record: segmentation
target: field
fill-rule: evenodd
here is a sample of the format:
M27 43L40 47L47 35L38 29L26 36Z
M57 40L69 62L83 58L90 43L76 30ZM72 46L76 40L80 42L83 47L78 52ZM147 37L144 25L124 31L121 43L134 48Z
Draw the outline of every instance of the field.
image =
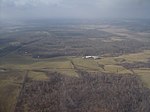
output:
M140 68L138 69L134 69L134 72L141 77L141 78L146 86L150 88L150 69L148 68L149 69L144 68Z
M49 112L50 110L54 112L130 112L136 112L132 110L136 107L137 112L149 112L150 108L146 105L150 104L149 100L150 86L150 38L149 40L150 33L150 29L141 30L146 26L140 26L142 25L138 20L136 28L128 23L116 24L112 22L107 25L102 23L96 24L88 23L90 24L80 24L50 25L38 26L38 24L33 24L29 27L28 25L18 26L4 26L0 32L0 112ZM99 56L99 59L91 59L93 58L86 59L82 57L90 55L95 56Z
M13 112L14 110L14 106L16 105L18 96L21 88L22 87L23 77L25 74L25 72L20 71L16 71L13 70L9 71L1 71L0 74L0 100L1 98L0 103L0 110L3 112L11 112L11 111Z
M108 73L127 74L133 74L132 69L134 70L134 68L130 67L130 69L127 67L123 65L128 64L130 64L138 66L138 64L145 63L145 67L143 64L143 68L146 68L146 63L149 63L150 53L150 52L148 49L147 51L143 51L139 53L132 53L124 55L122 55L114 57L103 57L102 55L101 59L95 59L97 60L91 59L84 59L81 57L63 57L47 59L35 59L37 60L31 58L29 63L24 63L25 60L21 62L17 63L17 60L16 62L14 57L13 59L14 63L10 61L8 65L8 63L2 63L0 66L2 68L8 69L23 70L29 70L34 71L34 70L48 71L52 71L63 72L63 71L67 74L65 71L68 71L68 76L69 75L69 71L72 72L78 71L76 70L78 69L87 71L104 72ZM18 58L15 59L18 60ZM138 69L137 67L136 69ZM140 70L140 67L139 68Z

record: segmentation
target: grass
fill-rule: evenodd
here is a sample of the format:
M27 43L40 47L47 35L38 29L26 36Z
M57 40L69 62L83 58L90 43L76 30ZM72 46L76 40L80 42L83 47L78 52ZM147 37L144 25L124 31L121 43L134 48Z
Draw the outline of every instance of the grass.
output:
M74 57L73 62L77 68L78 67L80 69L81 69L88 71L92 71L90 70L95 71L102 71L104 70L100 67L99 66L97 62L92 59L85 59L79 58L75 58Z
M115 57L108 57L104 58L96 60L99 64L106 65L108 65L117 64L117 63L114 58Z
M73 69L73 66L70 61L38 61L40 62L36 62L29 64L14 64L16 63L12 64L14 63L7 64L3 63L5 64L1 65L0 66L2 68L17 69L22 70L26 70L41 69Z
M21 84L20 83L22 82L23 78L24 72L14 71L9 71L5 72L0 72L0 111L3 112L12 112L10 111L14 110L14 105L15 107L17 97L20 89L21 88Z
M78 75L75 70L73 65L72 65L70 61L58 61L60 62L57 61L55 62L41 62L35 63L31 65L30 64L30 68L35 69L43 69L49 71L54 71L64 74L71 76L78 76Z
M105 67L104 67L106 72L111 73L124 74L129 74L127 73L132 74L132 72L121 66L117 65L105 65Z
M22 56L13 54L10 54L4 57L1 57L0 60L1 64L0 62L0 65L4 65L5 63L5 65L9 64L20 65L31 64L35 62L36 62L36 60L30 57L26 56Z
M134 69L133 71L138 75L139 75L145 84L146 86L150 88L150 68L144 69L146 68L142 68L140 69Z
M121 66L117 65L117 63L119 63L123 61L124 61L124 60L120 58L117 60L113 57L105 57L107 58L97 59L99 60L87 59L83 59L79 58L73 59L73 61L76 67L77 66L79 69L84 70L88 72L104 72L109 73L124 74L132 74L132 72ZM104 66L104 70L101 66L99 65L103 65Z
M31 71L28 73L28 77L33 80L48 80L48 76L43 72L39 72Z
M62 69L60 70L58 70L56 71L62 74L67 75L73 77L78 77L78 76L77 72L73 69L67 70L63 69L65 70Z
M20 70L28 70L33 71L30 73L30 77L35 80L43 80L47 79L46 75L44 73L40 72L32 72L35 70L55 71L57 71L57 72L71 76L78 76L78 75L74 67L74 66L81 70L84 70L88 72L104 72L108 73L125 74L131 74L133 73L129 70L118 64L121 64L125 62L132 63L141 61L142 62L147 62L150 57L150 50L145 50L145 51L137 53L134 53L123 55L116 57L103 57L100 59L95 60L93 59L83 59L80 57L61 57L46 59L33 59L29 57L14 56L10 57L11 56L5 57L4 61L3 59L0 59L0 60L2 63L0 65L1 68L13 69ZM70 60L75 64L73 66ZM147 78L147 75L143 75L146 76ZM144 80L146 80L145 78Z
M22 85L12 83L12 82L7 81L3 81L1 82L6 84L0 84L1 88L0 89L0 96L1 102L0 100L1 105L0 106L1 106L0 110L2 110L2 112L9 112L13 110L14 108L14 104L15 106L17 95L18 97L19 90L21 86Z
M144 50L143 52L135 53L134 53L123 55L116 57L104 57L101 59L100 59L96 61L100 64L107 65L111 65L114 64L112 65L119 64L120 64L124 62L132 63L135 62L147 62L150 57L150 50Z
M132 63L135 62L147 62L150 57L150 50L145 50L145 51L138 53L134 53L126 55L119 56L119 58L122 58L126 60L126 62Z
M62 61L58 62L39 62L29 65L31 68L37 69L41 68L52 69L73 69L73 66L70 61Z

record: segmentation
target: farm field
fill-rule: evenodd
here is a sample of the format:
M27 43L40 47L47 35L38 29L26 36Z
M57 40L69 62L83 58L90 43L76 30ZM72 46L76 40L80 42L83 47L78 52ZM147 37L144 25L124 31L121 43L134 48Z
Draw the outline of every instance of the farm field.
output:
M39 74L44 74L40 71L47 72L51 72L49 71L57 72L71 76L78 76L78 70L80 70L90 72L110 73L119 74L132 74L137 73L139 76L141 68L141 67L135 69L133 66L133 68L131 67L129 68L124 66L123 64L129 63L135 64L137 67L138 62L148 63L150 56L150 52L148 49L147 51L143 51L139 53L135 53L124 55L123 55L116 57L101 57L101 59L95 59L97 60L91 59L84 59L81 57L64 57L54 58L54 60L50 59L49 60L41 59L35 61L35 60L27 64L22 60L23 62L16 63L18 62L14 60L13 61L15 62L11 62L8 64L6 63L0 64L0 68L2 68L10 70L17 70L28 71L26 70L32 71L36 71L37 72L31 72L30 74L34 73L33 74L32 78L37 73L37 77L41 77L40 76L40 75L38 76L38 71L41 73ZM147 68L146 65L144 68L144 65L142 69ZM146 74L145 77L147 77L150 75ZM141 75L143 75L144 71L143 71ZM149 71L149 69L146 70ZM137 72L134 72L135 71Z
M17 26L4 26L0 32L0 112L75 112L128 112L132 112L136 108L137 112L149 112L150 106L146 106L150 104L150 63L150 38L149 40L150 32L149 27L145 28L138 20L136 28L128 23L116 24L112 22L107 25L103 23L96 24L92 23L85 24L81 23L75 24L56 25L48 24L41 26L35 24ZM95 56L99 57L98 59L88 58L84 58L87 56Z
M16 71L13 70L9 71L0 71L0 100L1 98L0 103L0 110L3 112L9 112L14 111L14 108L17 102L18 96L20 92L22 86L23 80L23 78L25 74L25 72L21 71Z

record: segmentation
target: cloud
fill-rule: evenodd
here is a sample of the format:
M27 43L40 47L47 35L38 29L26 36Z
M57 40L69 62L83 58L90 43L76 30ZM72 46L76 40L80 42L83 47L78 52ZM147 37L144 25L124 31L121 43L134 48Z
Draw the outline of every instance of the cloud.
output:
M79 4L77 5L81 4L79 5L83 4L81 5L88 4L96 4L94 5L98 4L109 5L118 3L125 4L123 3L136 4L142 4L150 2L149 0L1 0L2 5L3 4L8 4L6 5L11 4L12 4L16 6L32 5L32 6L44 4L45 5L62 4L60 3L71 4L77 4L75 5Z
M134 18L139 17L149 17L150 4L150 0L1 0L0 4L1 12L0 10L1 16L1 17L6 18L94 18L109 17L107 18L114 17L130 17Z
M22 6L30 5L31 6L45 5L52 5L59 4L64 0L2 0L2 4L5 5L13 5L17 7Z

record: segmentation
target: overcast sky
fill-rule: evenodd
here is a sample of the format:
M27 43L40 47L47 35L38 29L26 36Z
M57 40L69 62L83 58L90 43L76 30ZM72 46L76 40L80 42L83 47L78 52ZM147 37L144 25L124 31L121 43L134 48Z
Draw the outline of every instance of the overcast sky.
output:
M150 18L150 0L0 0L0 19L19 19L23 18L28 19L34 18L33 19L37 18L38 19L43 18L67 18L86 19L109 18Z

